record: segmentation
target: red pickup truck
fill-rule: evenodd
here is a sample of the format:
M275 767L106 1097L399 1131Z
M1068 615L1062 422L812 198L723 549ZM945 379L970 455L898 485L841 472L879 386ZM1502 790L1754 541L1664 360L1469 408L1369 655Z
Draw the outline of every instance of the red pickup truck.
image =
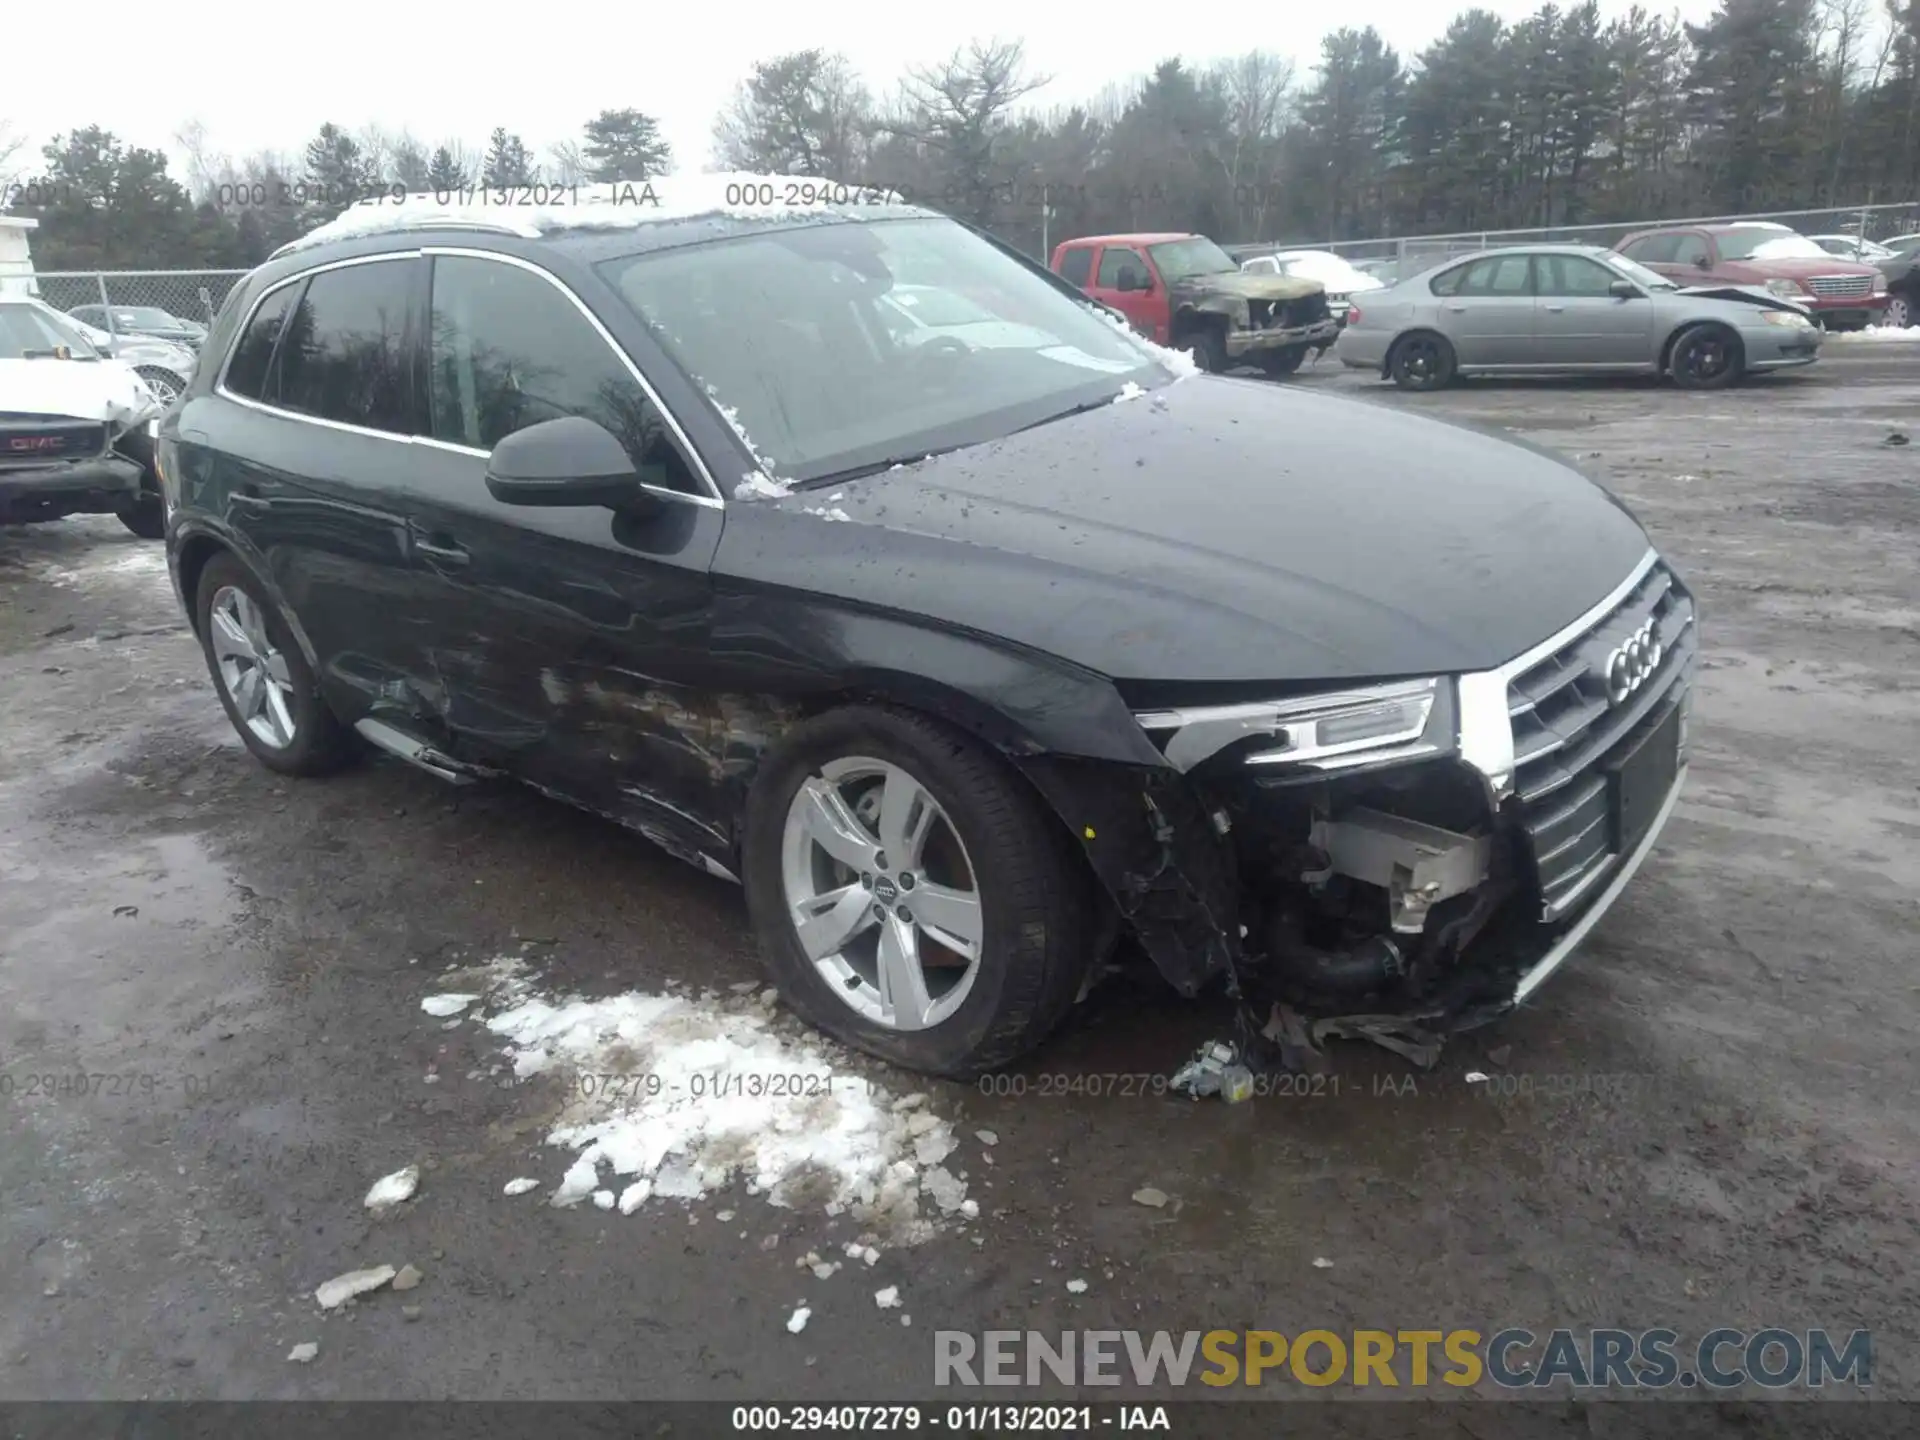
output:
M1051 258L1052 271L1126 317L1136 330L1163 345L1189 350L1204 370L1221 371L1241 364L1258 365L1276 377L1294 371L1310 350L1324 351L1337 340L1341 321L1330 313L1323 284L1301 277L1245 273L1225 251L1204 236L1178 233L1140 233L1076 238L1059 244Z

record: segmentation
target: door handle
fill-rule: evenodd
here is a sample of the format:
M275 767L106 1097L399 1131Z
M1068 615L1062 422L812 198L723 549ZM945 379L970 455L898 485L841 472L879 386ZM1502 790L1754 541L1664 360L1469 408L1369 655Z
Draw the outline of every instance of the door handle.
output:
M267 507L268 501L261 494L257 485L251 482L244 482L229 495L230 504L237 508L259 509Z
M1566 309L1566 305L1548 305L1544 307L1549 313L1563 313Z
M1459 304L1451 304L1445 307L1450 313L1467 313L1467 306Z

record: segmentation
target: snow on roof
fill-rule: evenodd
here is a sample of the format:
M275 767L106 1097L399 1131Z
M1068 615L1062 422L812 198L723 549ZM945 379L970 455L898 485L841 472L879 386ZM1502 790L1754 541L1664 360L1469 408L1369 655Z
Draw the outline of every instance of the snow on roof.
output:
M587 229L613 230L714 215L759 219L782 219L823 214L840 214L864 207L908 205L899 192L879 187L806 177L729 173L680 175L633 182L593 182L573 186L541 185L503 190L480 187L396 196L384 193L359 202L332 220L279 248L274 256L337 240L423 228L479 229L531 238L563 230ZM515 204L523 196L543 201L536 204Z

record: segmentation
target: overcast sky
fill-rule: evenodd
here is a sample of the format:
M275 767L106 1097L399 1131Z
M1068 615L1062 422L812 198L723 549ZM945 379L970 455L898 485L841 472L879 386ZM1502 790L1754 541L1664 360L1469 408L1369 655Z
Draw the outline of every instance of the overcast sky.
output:
M428 144L455 138L477 148L495 124L519 132L541 157L602 108L636 107L659 118L681 166L698 170L709 162L712 118L754 61L812 46L845 52L876 94L889 93L905 67L943 56L973 38L1022 37L1032 72L1053 77L1034 103L1072 103L1140 74L1171 53L1202 62L1259 46L1293 56L1305 79L1324 33L1341 25L1374 26L1407 58L1437 38L1460 5L1444 0L1343 0L1339 3L1081 8L1016 0L965 0L952 6L903 3L614 5L587 0L543 0L531 5L409 5L397 0L338 0L290 10L252 0L178 0L164 11L108 0L87 12L101 19L105 48L90 58L70 27L60 45L35 45L33 63L8 65L0 91L0 121L30 142L9 166L18 176L38 171L38 148L55 134L96 122L131 143L167 149L182 173L175 136L187 120L199 120L215 153L298 152L322 122L410 130ZM1538 9L1538 0L1481 0L1510 21ZM1698 22L1714 9L1713 0L1677 0L1681 16ZM1630 0L1601 0L1607 15L1625 12Z

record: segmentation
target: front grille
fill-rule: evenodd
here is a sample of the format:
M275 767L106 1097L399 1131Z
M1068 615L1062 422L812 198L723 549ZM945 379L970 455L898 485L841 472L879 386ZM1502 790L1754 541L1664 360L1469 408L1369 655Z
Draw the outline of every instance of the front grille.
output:
M0 417L0 464L37 464L97 457L106 450L109 428L101 422L88 422L59 417L15 416Z
M1515 753L1514 784L1519 816L1539 881L1543 921L1562 919L1621 851L1623 838L1615 834L1608 767L1643 728L1659 722L1674 704L1684 703L1698 650L1693 599L1665 565L1656 562L1630 594L1591 628L1510 680L1507 696ZM1606 670L1609 655L1649 620L1664 653L1657 668L1620 704L1609 700Z
M1873 276L1814 276L1806 282L1814 295L1823 298L1864 298L1872 294Z

